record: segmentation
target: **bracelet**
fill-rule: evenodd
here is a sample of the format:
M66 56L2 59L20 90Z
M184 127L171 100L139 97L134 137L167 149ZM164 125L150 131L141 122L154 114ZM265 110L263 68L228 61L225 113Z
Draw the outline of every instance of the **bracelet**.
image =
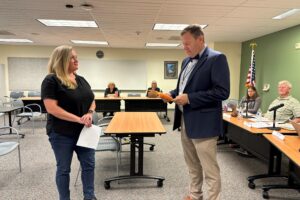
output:
M94 113L96 111L92 110L88 110L88 113Z

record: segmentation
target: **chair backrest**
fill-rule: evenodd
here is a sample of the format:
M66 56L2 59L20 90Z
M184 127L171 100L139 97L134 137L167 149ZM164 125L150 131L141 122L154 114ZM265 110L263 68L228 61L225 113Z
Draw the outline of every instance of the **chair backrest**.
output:
M39 91L29 91L28 93L28 97L40 97L41 96L41 92Z
M130 93L129 92L128 97L141 97L141 94L139 93Z
M12 106L17 107L23 107L24 105L23 101L21 99L17 99L15 100L14 100L11 102Z
M10 94L10 98L14 99L18 99L22 97L24 97L24 92L22 91L11 91Z
M98 125L99 121L99 117L97 113L95 111L92 116L92 121L94 125Z

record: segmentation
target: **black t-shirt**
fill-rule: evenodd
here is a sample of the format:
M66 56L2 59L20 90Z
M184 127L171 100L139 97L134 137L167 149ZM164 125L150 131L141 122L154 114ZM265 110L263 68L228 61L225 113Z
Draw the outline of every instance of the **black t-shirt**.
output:
M42 83L41 90L41 95L42 99L52 99L57 100L59 106L68 112L72 113L80 117L87 113L94 99L94 95L89 84L83 77L76 75L75 79L78 85L76 89L69 89L61 83L57 76L53 74L48 74L45 78ZM50 114L48 114L47 124L46 129L48 134L52 131L67 136L78 137L84 125L74 122L66 121L58 118Z
M148 98L148 92L152 90L152 87L149 87L147 91L146 95ZM155 91L160 92L161 92L160 88L156 87L158 88L155 88Z
M106 98L108 94L115 94L116 91L119 92L118 89L118 88L115 87L115 89L114 87L112 92L111 93L110 88L106 88L104 95ZM119 94L118 92L118 97L119 95Z

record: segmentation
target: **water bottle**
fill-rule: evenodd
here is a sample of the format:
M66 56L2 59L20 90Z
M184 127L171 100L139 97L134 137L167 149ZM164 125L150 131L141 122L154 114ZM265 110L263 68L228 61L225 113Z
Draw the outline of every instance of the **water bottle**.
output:
M240 121L243 117L243 110L241 106L238 110L238 118Z

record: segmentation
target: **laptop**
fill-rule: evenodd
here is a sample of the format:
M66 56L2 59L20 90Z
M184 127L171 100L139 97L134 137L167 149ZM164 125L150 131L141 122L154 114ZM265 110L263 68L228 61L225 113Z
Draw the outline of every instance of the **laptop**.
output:
M290 122L295 129L299 137L300 137L300 124L297 123L291 120L290 121Z

